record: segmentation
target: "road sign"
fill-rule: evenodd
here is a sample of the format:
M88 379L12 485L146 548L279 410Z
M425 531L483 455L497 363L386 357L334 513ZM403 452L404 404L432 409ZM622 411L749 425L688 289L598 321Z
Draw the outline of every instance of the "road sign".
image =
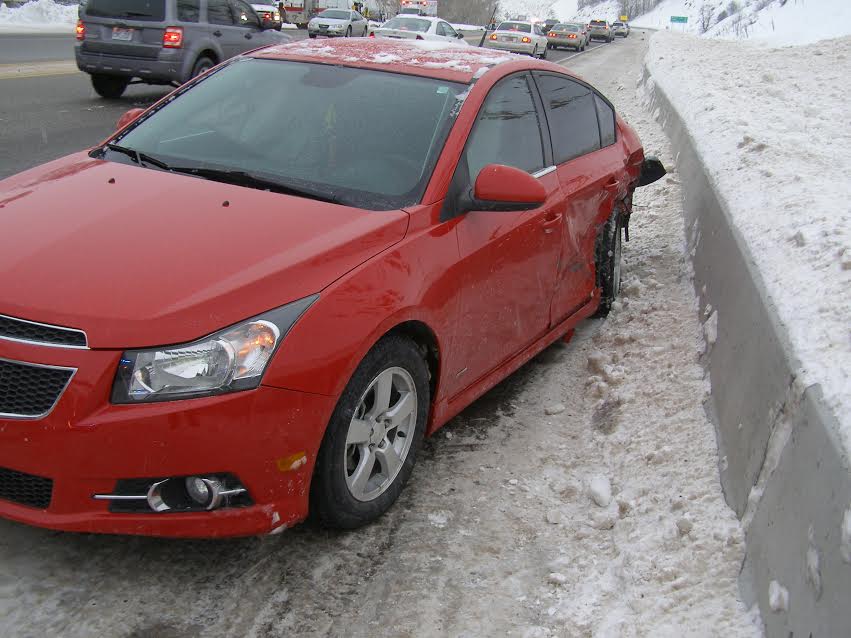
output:
M673 23L687 23L688 21L688 17L686 16L671 16L670 18L670 22Z
M624 22L628 21L628 16L626 15L622 15L619 17L620 21Z

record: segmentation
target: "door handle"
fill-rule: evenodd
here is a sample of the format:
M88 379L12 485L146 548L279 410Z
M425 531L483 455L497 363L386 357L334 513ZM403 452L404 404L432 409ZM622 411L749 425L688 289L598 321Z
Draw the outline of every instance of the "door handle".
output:
M542 222L541 221L541 226L544 230L544 234L551 234L558 226L562 219L562 214L558 214L553 217Z
M213 35L217 37L221 37L222 36L222 32L219 30L217 30L213 32Z
M252 39L252 35L251 33L247 33L243 36L247 39Z

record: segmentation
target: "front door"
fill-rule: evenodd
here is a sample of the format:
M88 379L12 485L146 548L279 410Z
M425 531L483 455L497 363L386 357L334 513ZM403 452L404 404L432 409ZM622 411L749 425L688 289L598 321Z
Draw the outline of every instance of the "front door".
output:
M458 369L451 371L450 383L456 392L462 390L523 349L547 331L561 245L563 199L557 175L546 169L540 114L532 95L529 77L523 73L505 78L491 90L480 112L454 177L472 186L480 170L488 164L497 163L516 167L537 175L549 193L545 204L539 208L523 212L492 212L472 211L463 215L456 226L460 255L460 314L453 348L459 356Z

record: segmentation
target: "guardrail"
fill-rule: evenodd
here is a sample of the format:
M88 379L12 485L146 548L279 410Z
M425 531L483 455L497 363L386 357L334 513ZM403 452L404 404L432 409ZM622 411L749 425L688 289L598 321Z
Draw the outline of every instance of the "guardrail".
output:
M644 84L651 107L670 138L682 184L688 248L693 259L695 288L699 297L701 317L711 323L710 333L717 327L717 336L703 358L711 378L711 396L705 407L716 427L719 450L721 483L728 503L742 520L746 535L746 552L739 579L741 595L749 606L758 602L769 637L848 636L851 626L851 463L838 437L839 425L817 385L803 387L795 374L801 367L745 241L734 224L722 194L714 184L679 113L645 67ZM770 211L763 211L769 224Z

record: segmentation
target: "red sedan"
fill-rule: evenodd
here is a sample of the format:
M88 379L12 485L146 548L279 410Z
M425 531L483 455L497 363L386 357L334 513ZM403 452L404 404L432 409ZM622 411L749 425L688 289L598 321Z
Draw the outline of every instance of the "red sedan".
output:
M146 111L127 113L118 132L96 147L0 181L0 516L38 526L73 531L174 536L237 536L281 531L313 513L327 525L350 528L372 521L392 505L410 475L422 439L585 318L607 310L618 292L621 245L634 189L665 174L658 161L645 158L637 135L594 88L555 64L470 48L416 42L340 41L283 45L233 59L182 87Z

